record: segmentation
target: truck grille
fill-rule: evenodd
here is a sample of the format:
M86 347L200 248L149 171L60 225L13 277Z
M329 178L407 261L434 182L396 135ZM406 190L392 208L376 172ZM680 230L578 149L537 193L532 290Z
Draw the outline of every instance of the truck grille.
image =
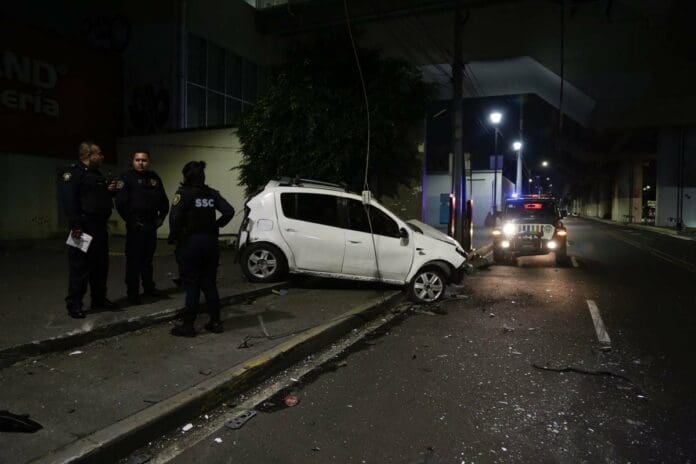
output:
M543 232L543 225L541 224L519 224L518 227L518 233L531 233L542 234Z

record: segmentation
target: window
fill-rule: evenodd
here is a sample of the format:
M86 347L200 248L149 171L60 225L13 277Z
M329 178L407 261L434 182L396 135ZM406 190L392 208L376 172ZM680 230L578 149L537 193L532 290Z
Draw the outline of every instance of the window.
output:
M288 218L336 227L340 227L338 213L338 197L332 195L328 195L304 193L281 193L281 204L284 215Z
M209 127L235 124L240 113L256 101L257 94L263 75L257 65L234 54L220 46L193 35L189 34L187 44L186 128Z
M370 220L372 224L372 230L374 234L390 237L400 238L399 229L397 223L387 215L379 209L369 205L368 209L370 212ZM365 210L365 206L359 201L350 199L348 202L349 229L362 232L370 233L370 227Z

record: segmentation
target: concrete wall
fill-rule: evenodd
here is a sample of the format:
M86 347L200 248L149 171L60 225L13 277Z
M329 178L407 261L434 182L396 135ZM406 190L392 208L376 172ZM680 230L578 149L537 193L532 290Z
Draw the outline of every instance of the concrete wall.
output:
M0 155L0 192L3 208L0 217L0 240L11 240L39 239L57 236L67 235L67 226L60 208L58 192L61 174L66 171L70 163L59 159L17 154L6 153ZM102 173L116 172L115 166L103 166Z
M452 179L450 174L431 174L426 176L425 184L423 188L424 205L422 214L423 220L426 224L436 227L440 226L440 194L450 194L452 187Z
M151 152L151 168L161 176L167 194L171 201L182 179L181 169L187 162L202 160L206 162L206 183L211 187L220 191L221 195L235 208L236 214L231 223L221 230L220 234L237 234L243 215L244 188L239 186L238 170L230 170L238 166L242 157L240 144L234 129L216 129L179 132L146 136L126 137L119 139L118 146L119 172L129 169L131 153L137 149L145 149ZM118 221L115 232L125 235L125 226L121 218L116 214ZM158 231L158 237L166 238L169 232L168 221Z
M635 222L640 223L642 216L642 188L643 184L642 173L642 164L639 162L628 160L621 163L616 173L613 187L613 191L611 211L611 219L615 221L624 222L628 220L628 215L632 216L631 222Z
M467 193L472 192L471 197L474 203L474 208L473 221L475 227L483 227L487 216L493 210L493 187L494 171L490 170L482 170L480 171L473 171L471 178L471 183L468 183L468 188ZM497 171L497 187L496 202L497 210L501 211L506 198L510 197L514 191L514 183L502 176L501 171Z
M677 218L678 188L680 180L680 173L683 173L683 198L682 216L685 227L696 227L696 128L691 127L683 130L675 129L665 129L660 132L658 140L657 174L656 197L657 202L656 215L656 225L672 227L676 224L672 218ZM684 155L682 167L680 160L680 154L682 147L682 135Z

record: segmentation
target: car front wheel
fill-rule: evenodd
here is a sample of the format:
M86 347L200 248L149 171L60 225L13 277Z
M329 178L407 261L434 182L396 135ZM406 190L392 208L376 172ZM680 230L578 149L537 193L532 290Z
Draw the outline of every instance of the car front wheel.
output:
M287 262L284 255L280 249L273 245L268 243L258 243L248 246L243 250L240 262L242 270L247 279L252 282L272 282L281 280L285 278L287 274Z
M426 268L421 270L414 276L409 285L408 291L409 299L417 303L426 304L435 302L443 297L446 287L444 274L440 270L431 268Z

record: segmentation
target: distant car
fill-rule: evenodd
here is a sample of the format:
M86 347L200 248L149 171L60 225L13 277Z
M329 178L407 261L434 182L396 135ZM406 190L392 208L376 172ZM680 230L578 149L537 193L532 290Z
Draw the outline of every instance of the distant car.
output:
M403 221L372 198L365 204L362 196L350 193L336 185L298 179L293 180L270 181L262 191L251 197L245 204L245 216L239 232L239 259L243 273L251 282L266 282L282 280L289 273L365 281L378 281L406 286L410 299L420 303L430 303L438 300L444 295L447 284L461 281L467 255L457 241L433 228L416 220Z
M493 229L493 252L495 262L502 262L516 256L539 255L554 252L557 264L565 263L567 259L567 230L561 221L566 212L558 210L554 198L532 195L508 199L502 213L500 226Z

